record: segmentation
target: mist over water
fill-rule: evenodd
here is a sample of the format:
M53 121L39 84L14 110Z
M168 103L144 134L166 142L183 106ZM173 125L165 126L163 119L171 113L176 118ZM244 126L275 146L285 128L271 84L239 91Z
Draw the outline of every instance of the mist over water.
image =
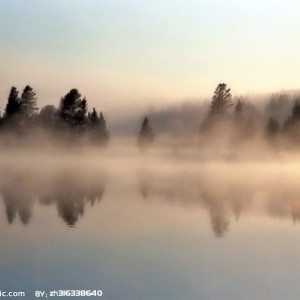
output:
M262 110L239 98L232 104L230 91L225 84L218 84L211 105L184 105L176 109L149 112L140 119L140 123L133 125L133 119L117 134L110 132L109 118L95 109L88 112L87 101L74 88L62 98L59 108L49 105L36 114L35 92L27 85L19 100L15 87L11 89L12 102L11 115L7 114L1 119L0 142L0 237L4 245L0 252L0 281L9 290L23 290L32 295L35 286L43 290L57 289L102 289L105 299L132 299L134 294L139 299L236 299L282 299L289 295L291 299L300 292L296 279L300 265L297 258L300 248L298 243L300 210L298 179L300 175L299 136L299 104L276 97ZM29 92L32 105L26 105ZM134 133L128 131L129 127L137 129Z
M285 295L298 295L298 285L294 283L299 265L297 257L300 213L299 184L299 159L295 154L262 152L244 154L214 151L202 151L195 147L172 147L166 140L159 144L159 139L148 151L142 152L136 147L136 139L114 138L107 149L74 147L53 147L3 149L0 161L1 226L0 236L5 246L0 251L1 280L9 289L22 288L30 293L32 286L48 289L102 289L107 299L131 299L134 292L142 299L194 299L200 295L205 299L248 299L245 294L261 298L281 299ZM9 256L6 249L14 249Z
M8 223L12 225L19 220L25 225L30 225L36 206L56 207L58 217L62 218L67 225L76 226L84 217L85 205L100 205L112 193L134 193L134 202L174 205L186 209L204 210L209 216L214 234L221 237L227 232L231 219L238 221L241 216L248 213L255 214L259 213L272 217L290 218L296 223L300 215L300 203L297 199L300 157L294 153L262 152L263 148L253 154L252 149L248 152L212 151L202 151L195 147L167 147L165 142L142 153L133 143L134 139L123 139L113 141L109 149L87 148L63 148L47 147L38 149L28 148L3 150L0 162L0 191Z

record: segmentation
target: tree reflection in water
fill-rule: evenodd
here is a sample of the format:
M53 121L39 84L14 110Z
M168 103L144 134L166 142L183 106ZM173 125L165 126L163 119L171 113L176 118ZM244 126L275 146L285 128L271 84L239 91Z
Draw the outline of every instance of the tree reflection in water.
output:
M6 178L0 182L1 195L5 206L6 216L9 224L13 223L18 212L21 222L25 225L29 223L32 216L33 207L36 199L42 205L56 205L58 214L65 222L69 226L74 226L84 213L85 204L88 203L94 205L96 201L100 202L105 189L106 177L105 172L92 172L86 173L74 170L62 170L55 174L41 174L34 172L6 171Z
M195 173L182 171L178 172L167 172L144 168L137 173L139 191L144 201L160 201L164 201L171 205L175 204L200 209L205 209L208 213L212 230L217 237L223 237L229 230L233 219L238 221L245 212L258 213L263 213L275 218L291 218L295 224L300 220L300 189L297 184L296 180L290 180L288 185L279 175L267 180L244 180L238 173L234 176L228 176L213 172L200 171ZM104 168L97 169L68 167L52 170L26 170L26 172L18 170L1 170L1 174L6 174L0 178L0 190L8 223L12 224L18 215L23 225L28 224L32 217L34 204L38 202L42 206L56 205L58 215L69 226L75 226L84 213L86 204L93 206L102 199L107 181L107 173ZM112 177L117 181L122 181L121 177ZM136 186L126 186L128 191Z
M294 223L300 220L300 197L296 196L300 194L300 187L298 187L297 182L286 184L282 177L275 177L264 181L246 180L236 177L228 177L215 173L210 173L200 172L196 174L173 173L170 177L158 172L154 172L149 169L143 169L138 172L139 191L144 199L159 199L173 203L179 203L186 206L187 204L196 207L202 207L206 209L209 215L212 229L216 237L223 237L226 232L228 232L231 218L234 218L237 222L245 211L250 211L255 214L259 213L263 213L272 217L283 218L290 217Z

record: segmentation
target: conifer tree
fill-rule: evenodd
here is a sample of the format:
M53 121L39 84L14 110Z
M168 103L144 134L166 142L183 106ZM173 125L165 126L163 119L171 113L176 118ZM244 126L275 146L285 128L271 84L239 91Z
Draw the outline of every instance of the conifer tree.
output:
M99 117L98 115L95 108L94 107L92 113L89 114L89 121L90 137L91 141L93 144L97 144L102 146L106 146L109 140L109 133L107 130L106 126L106 122L102 112L101 112Z
M204 119L200 127L199 133L203 133L208 132L221 122L226 120L226 116L229 109L233 104L232 101L232 96L230 92L230 89L228 89L226 84L224 83L220 83L215 90L212 99L210 107L210 109L207 115Z
M68 126L78 132L81 132L86 129L87 125L87 101L85 98L81 99L81 95L77 89L71 89L70 92L61 98L59 109L59 115L61 120L65 122Z
M59 111L60 117L68 123L73 123L76 110L79 101L81 101L80 96L81 98L81 96L77 89L71 89L69 93L62 97L60 102Z
M78 100L77 104L77 108L75 109L74 118L73 122L74 124L75 129L80 130L82 130L86 128L87 122L87 109L88 109L87 105L87 101L85 98L82 100Z
M28 84L24 89L21 96L20 105L20 109L21 117L25 120L27 121L32 120L34 119L37 113L38 108L37 107L37 101L36 94L33 90Z
M239 99L235 106L234 113L235 111L235 120L239 122L242 118L243 110L244 110L243 108L243 104L241 100Z
M229 108L233 105L232 100L232 96L230 92L230 89L227 89L227 85L224 83L220 83L215 90L210 109L210 114L215 116L222 117L223 117Z
M99 139L101 144L105 146L108 142L109 138L109 134L106 127L106 121L104 117L102 112L100 112L99 125Z
M7 104L5 110L5 116L9 118L19 113L20 111L20 100L18 96L19 92L17 91L16 87L13 86L10 91Z
M146 116L143 121L141 127L138 137L137 143L141 150L143 150L147 148L152 144L154 137L153 131L152 127L151 127L148 119L147 116Z
M92 127L97 127L99 123L99 118L98 116L95 108L94 107L92 113L89 113L88 118L89 118L90 126L90 127L94 128Z

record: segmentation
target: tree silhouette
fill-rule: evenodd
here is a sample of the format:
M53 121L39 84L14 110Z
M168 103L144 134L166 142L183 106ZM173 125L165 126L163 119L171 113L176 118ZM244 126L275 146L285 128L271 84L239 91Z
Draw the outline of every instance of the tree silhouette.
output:
M153 131L152 128L149 123L147 116L146 116L143 121L141 127L141 129L138 136L138 146L139 146L141 150L143 150L147 148L152 144L154 137Z
M292 115L284 122L283 127L283 133L285 133L285 135L289 137L291 142L299 142L300 138L299 130L300 118L300 98L296 99L292 109Z
M109 138L109 134L106 127L106 122L105 120L102 112L100 112L99 127L99 133L101 142L104 142L106 144Z
M7 104L5 110L5 116L8 118L12 118L10 117L14 116L19 113L21 104L18 96L19 92L18 92L16 87L13 86L10 91Z
M109 133L106 126L106 122L102 112L101 112L99 117L95 108L94 107L92 113L90 113L88 117L89 121L90 140L93 144L97 144L102 146L106 146L109 140Z
M291 117L292 123L295 123L299 121L300 119L300 100L298 99L297 99L294 104L293 108L292 109L292 115Z
M73 121L75 129L78 131L84 130L87 123L87 115L86 117L87 111L87 101L84 97L83 99L78 101L77 103L77 107L75 110L74 117L74 121Z
M62 118L63 119L70 122L73 120L78 103L78 102L82 100L80 99L81 95L78 91L77 89L71 89L70 92L63 97L61 98L59 110L60 110L60 114Z
M248 143L250 139L255 137L257 127L256 126L257 121L259 121L261 117L260 114L253 105L240 99L239 99L236 104L234 108L233 124L232 133L232 140L234 147L240 148L244 143Z
M220 83L215 90L212 99L209 111L206 117L202 123L200 127L199 133L201 133L210 132L211 130L216 128L216 125L218 125L224 121L226 120L226 116L229 108L233 105L232 101L232 97L230 91L230 89L227 89L227 85L224 83Z
M20 111L22 119L29 121L34 119L37 113L38 108L37 107L37 101L36 94L33 90L28 84L24 89L21 96L20 103Z
M214 95L212 99L210 110L210 114L216 116L220 117L224 117L225 114L232 105L233 105L232 100L232 96L230 92L230 89L227 89L227 85L224 83L220 83L215 90Z
M275 94L271 95L270 99L265 108L265 113L268 120L271 116L278 120L280 124L281 123L286 119L290 112L292 108L293 104L291 100L291 95L282 93L280 94Z
M38 120L41 124L41 125L46 127L46 129L49 125L50 127L54 126L56 121L57 121L57 117L58 113L56 107L55 109L54 105L47 105L41 109L38 116Z
M61 98L59 109L59 115L62 120L71 128L75 129L76 131L80 131L85 128L87 119L86 115L87 111L87 101L85 98L81 99L81 95L77 89L71 89L70 92Z
M246 122L243 102L239 99L238 100L236 104L235 103L234 112L232 133L232 137L231 146L235 147L239 147L241 146L241 142L244 140L246 128Z
M92 113L89 113L88 117L89 119L90 128L96 128L98 126L99 122L99 118L95 108L94 107Z
M235 120L239 122L242 119L243 111L244 110L242 101L239 99L236 104L235 107L234 111L235 113Z

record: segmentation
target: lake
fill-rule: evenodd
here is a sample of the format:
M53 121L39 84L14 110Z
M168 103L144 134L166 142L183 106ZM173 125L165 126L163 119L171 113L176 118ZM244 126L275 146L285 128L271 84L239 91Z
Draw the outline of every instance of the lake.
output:
M26 291L26 299L34 299L34 291L69 290L102 290L102 297L79 297L75 298L128 299L298 299L300 292L298 276L300 269L300 165L298 161L279 159L267 160L207 160L194 156L140 155L131 150L120 155L113 151L108 155L95 151L90 153L80 153L52 155L48 153L22 154L20 152L0 158L0 239L0 289L8 291ZM51 299L61 299L65 297L54 297Z

